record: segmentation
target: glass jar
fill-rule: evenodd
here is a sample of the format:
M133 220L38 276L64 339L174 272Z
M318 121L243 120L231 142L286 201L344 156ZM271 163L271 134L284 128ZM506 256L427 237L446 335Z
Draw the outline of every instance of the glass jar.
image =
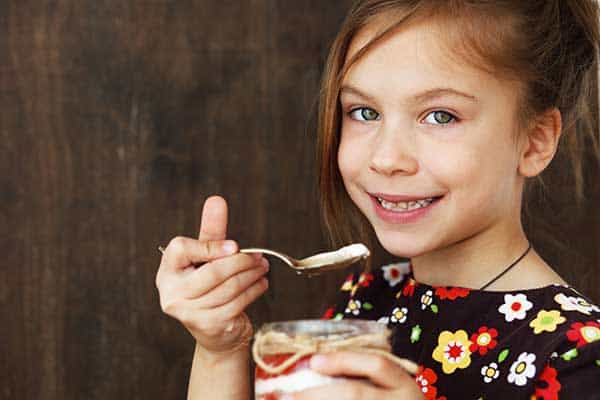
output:
M255 400L278 400L280 394L293 392L341 381L349 378L332 377L320 374L309 368L309 361L312 354L341 350L380 352L389 353L390 349L389 339L390 331L384 324L375 321L355 320L301 320L265 324L256 334L252 352L256 364L255 377Z

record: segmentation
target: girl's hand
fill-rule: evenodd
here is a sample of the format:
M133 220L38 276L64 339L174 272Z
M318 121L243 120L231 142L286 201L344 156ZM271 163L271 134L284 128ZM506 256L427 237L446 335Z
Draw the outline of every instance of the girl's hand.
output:
M351 380L337 384L319 387L283 396L284 400L393 400L411 400L424 399L423 394L413 378L401 367L387 359L378 355L347 351L321 354L312 357L310 364L312 369L324 375L336 376L340 375L366 379L370 382Z
M230 352L248 345L253 333L251 324L243 310L267 290L268 282L263 276L268 270L268 261L260 255L250 255L238 253L238 246L234 241L225 240L227 225L227 205L224 199L215 195L207 199L203 208L200 231L198 239L179 237L172 239L164 252L156 278L156 285L159 291L162 310L182 323L196 340L198 345L205 350L214 354ZM193 265L202 263L198 268Z

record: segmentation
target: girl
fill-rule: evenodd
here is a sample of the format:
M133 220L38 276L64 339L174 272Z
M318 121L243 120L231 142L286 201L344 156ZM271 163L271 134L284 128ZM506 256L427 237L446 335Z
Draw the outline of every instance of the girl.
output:
M410 259L410 264L393 264L349 277L342 287L341 302L327 313L332 318L377 319L393 328L393 352L421 365L415 380L397 366L376 355L347 352L312 356L311 367L324 374L363 377L345 385L323 387L293 394L294 400L336 399L599 399L595 388L600 369L600 310L563 281L530 245L520 221L524 188L547 167L561 143L573 156L577 170L582 144L597 145L589 109L597 73L598 22L597 5L591 0L452 0L366 0L355 3L332 47L324 75L320 107L318 143L320 186L326 226L337 245L367 239L371 231L389 253ZM156 278L164 311L180 320L197 340L189 390L190 398L215 399L249 399L248 343L253 332L243 309L267 290L265 258L237 253L237 244L226 239L227 209L223 198L212 197L205 203L199 239L175 238L167 248ZM186 267L199 261L206 264L197 269Z

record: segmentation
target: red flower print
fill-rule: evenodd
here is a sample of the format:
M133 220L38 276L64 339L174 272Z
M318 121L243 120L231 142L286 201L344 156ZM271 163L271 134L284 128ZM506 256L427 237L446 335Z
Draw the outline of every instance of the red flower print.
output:
M441 299L445 299L454 300L459 297L463 298L468 296L471 290L467 288L455 287L449 287L451 288L443 287L436 287L435 294Z
M538 378L535 385L534 399L551 400L559 400L558 393L561 389L561 385L557 379L557 370L547 365L542 372Z
M327 320L331 319L334 315L335 309L335 307L328 307L322 316L321 319Z
M430 400L436 400L437 390L433 385L438 379L436 373L431 369L420 366L416 375L415 380L417 384L421 390L423 394L425 399Z
M402 291L402 295L407 296L413 296L416 288L417 284L415 280L411 278L409 278L407 282Z
M485 326L479 328L477 333L472 334L470 340L472 343L469 349L473 354L476 351L478 351L480 355L486 355L489 350L494 348L497 344L496 338L498 334L497 330L493 328L489 328Z
M600 339L600 323L593 321L589 321L584 324L579 322L571 324L571 329L565 334L570 341L577 342L576 347L578 348L585 345L585 344L593 342Z
M362 273L359 278L358 284L362 287L368 287L373 280L374 278L373 274L369 273Z

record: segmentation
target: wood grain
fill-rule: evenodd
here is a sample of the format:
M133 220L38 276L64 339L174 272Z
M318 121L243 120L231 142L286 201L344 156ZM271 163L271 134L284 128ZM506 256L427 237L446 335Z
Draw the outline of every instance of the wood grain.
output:
M230 236L244 245L270 246L300 256L311 250L324 250L314 186L314 132L315 104L320 74L329 45L351 1L291 1L259 0L237 1L145 0L0 1L0 130L1 140L0 213L2 255L6 256L0 281L0 399L184 399L193 343L179 324L160 313L154 279L160 256L155 247L176 235L196 236L203 199L216 192L226 197L230 205ZM592 272L600 259L600 227L598 169L589 169L592 184L580 213L575 215L568 178L551 191L548 202L533 209L564 247L548 245L541 228L531 229L536 247L587 293L600 300L600 278ZM251 307L250 313L257 326L266 321L316 316L322 310L344 274L304 280L273 264L270 293ZM582 267L574 272L573 263L579 260Z

